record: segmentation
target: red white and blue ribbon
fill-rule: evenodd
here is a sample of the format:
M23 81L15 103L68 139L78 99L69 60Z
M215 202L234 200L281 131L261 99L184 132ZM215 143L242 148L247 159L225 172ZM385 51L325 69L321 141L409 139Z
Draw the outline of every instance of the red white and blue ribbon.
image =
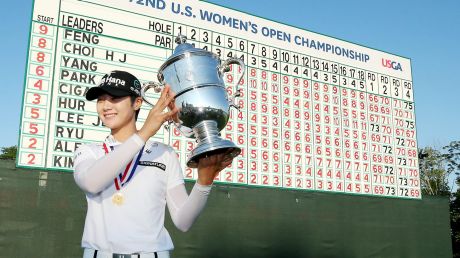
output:
M119 174L118 177L114 178L114 183L117 190L119 190L127 184L132 178L135 173L141 157L145 146L142 147L142 148L136 155L127 165L124 170L124 171ZM114 150L114 146L103 143L103 148L106 154Z

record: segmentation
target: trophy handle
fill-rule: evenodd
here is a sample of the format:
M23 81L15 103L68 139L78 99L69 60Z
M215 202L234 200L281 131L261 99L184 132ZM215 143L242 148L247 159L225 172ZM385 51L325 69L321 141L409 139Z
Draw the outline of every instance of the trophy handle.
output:
M230 64L237 64L241 67L242 71L241 75L236 82L235 87L234 85L235 90L235 94L230 98L231 103L229 104L239 110L241 108L236 104L235 99L241 95L240 89L238 89L239 84L243 78L245 74L245 65L243 61L241 59L231 57L233 58L229 58L222 63L219 67L219 72L221 75L225 73L226 72L230 71Z
M155 93L160 93L163 89L164 88L162 84L156 82L150 81L150 82L143 84L143 86L141 89L141 96L146 103L153 107L154 105L154 104L147 100L146 96L145 95L147 90L151 88L154 88ZM164 127L168 132L170 128L170 127L173 122L174 121L167 121L167 124L164 125Z
M164 86L159 83L151 81L152 82L144 83L142 88L141 89L141 96L146 103L153 107L155 105L148 101L145 95L147 90L151 88L154 88L154 91L157 93L161 92Z

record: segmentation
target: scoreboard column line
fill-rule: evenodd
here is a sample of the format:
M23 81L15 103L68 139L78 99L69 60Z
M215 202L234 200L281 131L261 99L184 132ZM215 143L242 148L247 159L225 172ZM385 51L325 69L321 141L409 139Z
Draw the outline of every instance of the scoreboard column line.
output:
M371 142L370 125L368 121L369 121L369 94L367 84L366 82L366 90L364 91L365 97L365 101L366 105L364 109L366 113L366 118L367 130L366 130L368 137L367 141L368 145L368 151L366 151L368 155L369 159L369 175L372 175L372 163L371 146ZM373 193L372 191L373 187L372 176L371 177L370 182L370 187L368 195ZM367 81L369 77L367 76L366 75L365 79L367 83Z
M390 124L392 129L391 137L392 135L392 140L394 141L392 146L393 148L393 153L391 156L393 157L394 165L394 173L393 177L395 181L395 185L393 186L395 190L395 192L394 196L398 196L399 185L398 180L398 169L399 165L397 163L396 153L395 128L393 121L394 121L394 115L393 108L394 110L393 104L395 100L398 101L403 101L393 97L393 94L391 94L389 112L390 110L391 117ZM390 86L392 92L394 88Z
M344 151L344 139L343 135L342 110L341 105L342 107L342 88L340 85L340 79L341 75L339 74L338 73L339 81L336 86L338 89L338 96L339 100L338 105L339 114L338 115L339 119L340 133L341 133L340 137L340 141L341 145L340 147L341 155L339 159L342 163L341 170L343 178L343 191L345 194L346 190L346 183L345 176L346 176L344 168L345 168ZM351 185L353 181L354 180L351 180Z
M54 47L55 51L54 56L54 60L52 64L52 67L56 68L57 48L58 41L59 35L59 26L61 14L61 6L62 0L59 0L58 12L57 16L57 23L55 35L55 45ZM47 132L47 139L50 139L51 122L49 120L51 116L51 112L52 108L56 103L53 104L53 101L50 101L49 110L47 115L48 119ZM53 95L54 89L54 82L56 74L56 69L53 69L53 73L51 77L49 90L50 89L51 90L49 96L50 94L50 100L53 99L54 93ZM54 143L48 140L47 145L48 147L46 148L44 158L45 156L45 163L49 162L48 161L47 156L48 158L48 150L53 147L52 146ZM60 69L57 70L60 71ZM48 166L48 164L45 165Z

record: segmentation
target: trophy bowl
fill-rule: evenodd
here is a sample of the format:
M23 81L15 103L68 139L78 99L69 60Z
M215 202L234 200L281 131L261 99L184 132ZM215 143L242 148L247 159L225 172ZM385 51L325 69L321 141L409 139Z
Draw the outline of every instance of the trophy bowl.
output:
M187 167L196 168L201 157L215 153L226 153L233 158L241 154L241 149L231 141L221 138L219 133L227 124L232 106L238 109L235 100L239 95L238 86L244 75L245 67L243 60L235 58L230 58L222 62L218 56L211 52L193 47L194 46L186 42L186 36L178 35L175 41L178 45L175 49L172 56L168 58L158 71L158 82L149 82L142 87L141 94L145 102L153 106L145 97L145 93L149 88L154 88L155 92L160 92L165 84L169 84L172 91L176 94L174 102L179 111L177 117L179 121L173 121L175 125L185 137L197 139L197 147L191 151L191 155L187 162ZM235 93L232 97L228 96L223 79L223 75L230 70L230 64L236 64L241 67L242 73L235 85Z

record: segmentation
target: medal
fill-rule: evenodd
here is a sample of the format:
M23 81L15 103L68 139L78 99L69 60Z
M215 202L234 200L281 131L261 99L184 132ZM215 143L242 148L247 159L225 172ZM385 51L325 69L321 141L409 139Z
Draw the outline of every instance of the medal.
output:
M112 202L116 205L120 206L123 205L124 201L124 198L122 193L118 192L116 193L112 196Z
M120 191L122 187L123 187L130 181L134 174L139 163L139 161L141 157L145 146L144 146L133 159L131 162L129 162L123 172L118 175L118 177L114 178L114 183L116 190L112 197L112 203L118 206L120 206L124 204L124 197L122 193ZM111 151L113 151L113 146L107 145L109 144L104 143L103 148L105 152L105 154L107 154Z

